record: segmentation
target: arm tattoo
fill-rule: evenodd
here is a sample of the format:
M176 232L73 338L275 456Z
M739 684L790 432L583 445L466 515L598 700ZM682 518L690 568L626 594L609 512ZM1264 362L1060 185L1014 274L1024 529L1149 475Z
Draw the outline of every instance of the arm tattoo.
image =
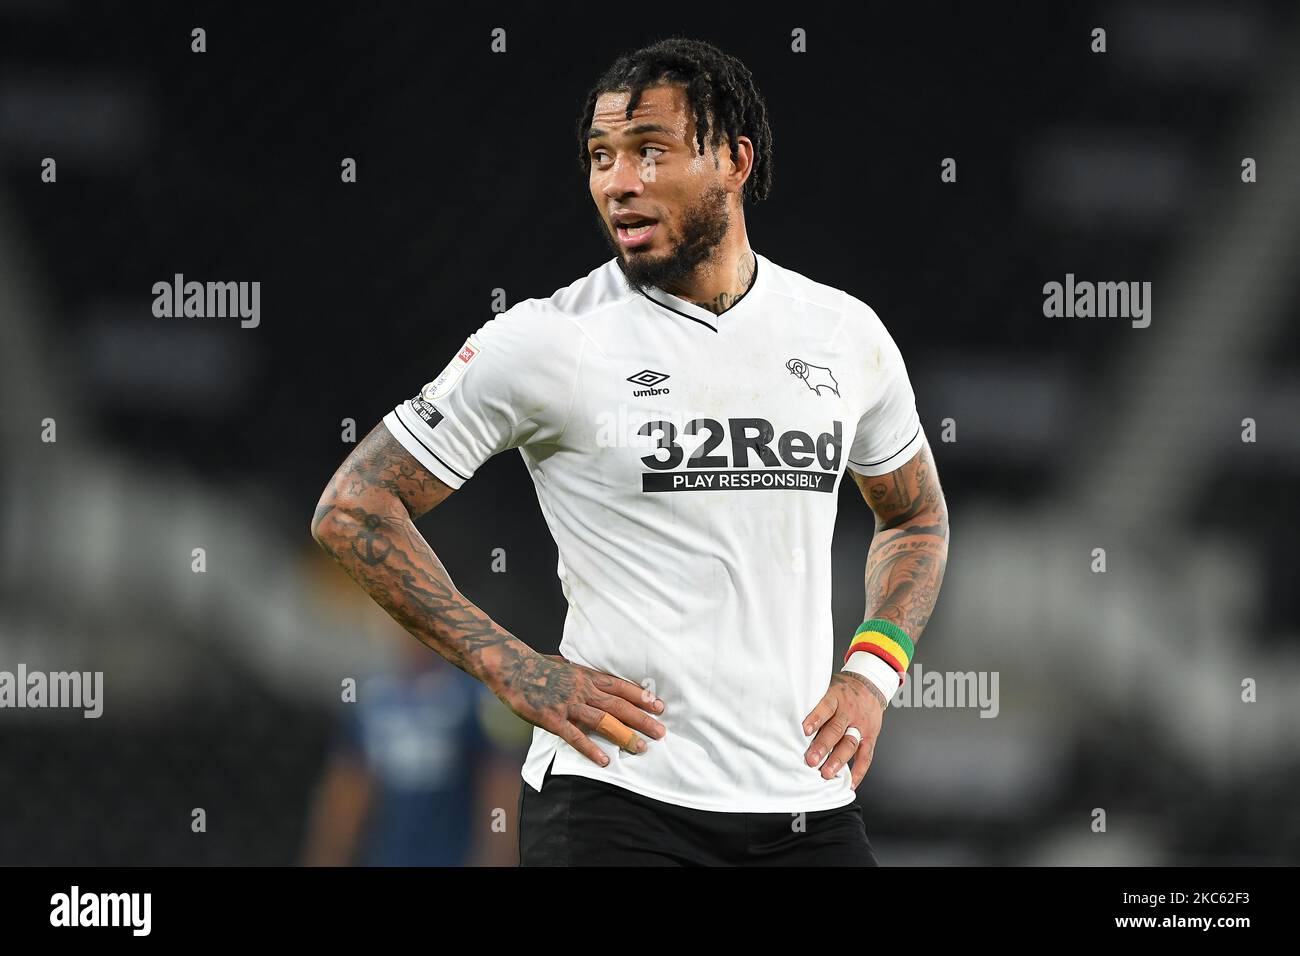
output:
M573 690L570 672L536 654L459 593L440 561L412 522L451 494L453 490L427 471L381 425L372 431L341 466L323 495L312 524L317 541L352 578L408 632L461 669L490 685L522 686L526 701L540 709L567 700Z
M863 495L876 515L876 532L869 549L866 572L866 616L886 619L900 626L916 643L930 618L943 580L948 552L948 514L930 450L926 444L912 460L894 472L879 476L854 475Z

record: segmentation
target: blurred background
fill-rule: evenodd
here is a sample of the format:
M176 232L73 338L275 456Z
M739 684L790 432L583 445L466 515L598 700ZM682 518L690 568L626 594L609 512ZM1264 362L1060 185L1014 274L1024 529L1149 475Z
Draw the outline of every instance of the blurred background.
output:
M308 527L319 493L356 438L440 371L504 289L507 303L549 295L608 259L576 159L575 122L586 91L617 53L678 32L712 41L748 64L768 102L775 139L775 194L746 212L751 245L779 264L852 293L875 307L904 353L952 514L952 548L942 596L915 658L925 671L998 673L998 710L891 708L859 800L883 864L1268 864L1300 862L1300 600L1292 543L1300 502L1300 12L1292 2L894 5L767 14L696 6L679 20L593 9L480 10L463 20L409 4L319 5L279 14L262 5L0 3L0 670L103 671L103 712L0 709L0 864L513 864L520 766L530 730L476 683L420 648L317 548ZM503 454L419 525L463 592L539 651L555 651L567 607L555 577L556 554L519 455ZM201 281L260 281L261 320L154 317L152 285L178 274ZM1044 317L1043 285L1078 280L1152 282L1152 320ZM835 618L845 644L860 619L871 515L847 481L836 536ZM339 181L344 157L357 160L357 183ZM957 159L957 182L939 181L944 157ZM807 30L807 53L790 52L794 28ZM493 28L505 28L506 53L491 52ZM194 28L206 30L206 53L191 52Z

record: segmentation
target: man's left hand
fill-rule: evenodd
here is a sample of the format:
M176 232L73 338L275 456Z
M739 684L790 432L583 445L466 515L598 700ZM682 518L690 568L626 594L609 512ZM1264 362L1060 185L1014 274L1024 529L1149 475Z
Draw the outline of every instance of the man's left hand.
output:
M828 690L816 707L803 719L804 734L817 733L805 755L806 764L814 767L821 765L822 778L830 779L852 758L851 786L856 790L869 767L887 703L878 689L867 680L854 673L838 672L833 677ZM859 744L852 735L844 736L847 727L855 727L862 735Z

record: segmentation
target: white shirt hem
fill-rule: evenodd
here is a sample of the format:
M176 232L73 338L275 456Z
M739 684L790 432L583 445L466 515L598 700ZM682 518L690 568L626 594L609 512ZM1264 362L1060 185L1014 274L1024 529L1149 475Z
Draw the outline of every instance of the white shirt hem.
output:
M540 766L540 772L534 769L531 780L527 772L527 759L522 774L524 781L539 793L548 766L553 776L575 775L619 787L651 799L681 807L711 812L742 813L786 813L815 812L840 808L854 801L856 794L851 787L847 787L829 802L793 807L787 804L770 803L730 805L707 804L642 786L629 784L626 780L612 779L602 773L603 769L593 764L590 769L573 767L560 768L551 764L559 748L557 743L543 759L533 764L535 768ZM841 775L850 773L849 767L841 768Z

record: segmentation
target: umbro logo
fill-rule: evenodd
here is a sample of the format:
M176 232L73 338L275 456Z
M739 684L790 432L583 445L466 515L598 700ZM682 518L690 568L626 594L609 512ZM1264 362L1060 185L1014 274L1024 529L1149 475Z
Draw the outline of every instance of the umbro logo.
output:
M655 387L670 377L668 374L646 369L628 377L627 381L635 385L643 386L643 388L632 391L634 396L638 397L668 394L671 389Z
M813 392L820 395L820 388L825 387L832 393L839 397L838 384L829 368L810 364L798 358L789 359L785 366L790 373L800 379Z

